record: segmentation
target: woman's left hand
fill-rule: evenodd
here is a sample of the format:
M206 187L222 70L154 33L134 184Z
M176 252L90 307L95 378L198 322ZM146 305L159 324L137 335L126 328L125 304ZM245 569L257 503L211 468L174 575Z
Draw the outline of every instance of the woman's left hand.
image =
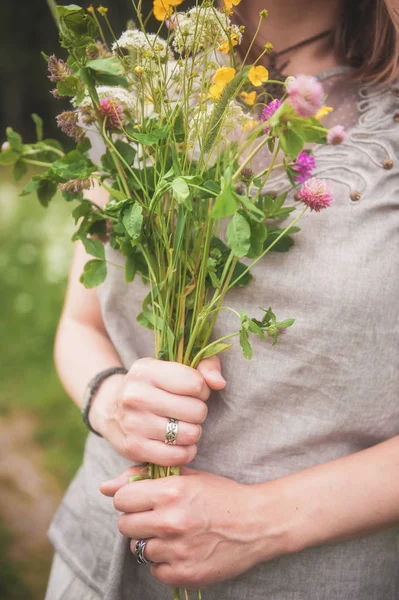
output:
M155 578L172 587L198 588L235 577L263 560L271 559L283 553L281 532L273 518L278 510L278 501L274 500L275 508L268 524L260 522L266 503L263 493L261 499L256 485L245 485L223 477L181 467L181 475L153 480L143 480L129 483L129 477L139 474L143 467L131 467L117 479L103 483L100 488L103 494L114 497L114 507L123 514L119 520L119 529L122 534L132 539L131 546L132 552L137 539L149 539L145 551L145 557L152 562L151 571Z

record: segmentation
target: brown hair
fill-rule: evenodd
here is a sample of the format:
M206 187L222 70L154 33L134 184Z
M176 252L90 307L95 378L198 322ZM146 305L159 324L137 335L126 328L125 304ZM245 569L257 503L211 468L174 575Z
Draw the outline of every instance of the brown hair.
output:
M355 68L354 77L359 80L376 83L393 81L399 74L399 6L397 0L361 0L353 1L343 0L341 13L334 36L334 43L337 56L351 66Z

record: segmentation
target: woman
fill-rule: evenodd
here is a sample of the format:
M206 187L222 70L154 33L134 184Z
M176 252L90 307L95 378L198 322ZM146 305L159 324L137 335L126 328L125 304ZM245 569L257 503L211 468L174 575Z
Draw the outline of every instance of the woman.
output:
M129 373L107 377L93 395L89 425L104 438L89 433L83 465L71 485L48 532L56 553L46 599L158 600L172 597L165 585L205 589L204 599L297 600L393 600L399 598L399 432L398 375L399 207L397 154L399 150L399 87L395 86L399 53L399 15L393 1L268 0L269 15L258 43L273 42L275 68L286 75L313 74L321 79L335 109L329 121L345 123L348 137L339 150L324 146L316 151L318 174L335 184L335 207L309 220L305 216L295 248L287 254L274 254L257 266L252 286L229 293L230 306L250 309L271 302L283 315L296 316L296 325L273 350L259 344L250 363L244 362L236 348L222 357L222 370L217 359L204 360L196 371L184 366L152 360L152 335L134 322L145 287L138 281L127 286L116 268L97 292L85 290L77 281L87 258L78 243L55 348L58 371L69 395L80 405L89 379L105 369L124 365ZM181 465L183 476L154 481L127 481L141 469L130 464L147 461L165 465ZM250 39L264 5L256 0L242 1L237 13ZM176 445L164 444L168 417L179 421ZM152 565L139 565L133 552L137 541L144 540L140 555ZM219 317L216 336L229 327L229 314ZM108 248L113 263L119 256Z

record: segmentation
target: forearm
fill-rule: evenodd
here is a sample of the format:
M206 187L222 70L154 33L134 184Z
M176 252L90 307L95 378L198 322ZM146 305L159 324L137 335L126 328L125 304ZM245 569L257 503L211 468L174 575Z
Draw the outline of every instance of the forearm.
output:
M87 325L65 315L61 321L58 329L55 347L55 361L58 374L66 391L80 408L88 382L99 372L110 367L122 366L121 360L115 348L106 333L98 330L91 325ZM114 379L118 378L115 376L103 382L96 397L104 393L106 389L115 385Z
M385 442L365 450L285 477L265 484L257 485L260 517L260 522L270 528L270 500L273 504L274 517L278 515L275 535L281 542L284 552L294 552L307 548L341 541L360 536L392 526L399 523L399 435ZM267 560L269 550L265 546L260 552L265 551L260 560ZM262 498L268 500L262 504Z

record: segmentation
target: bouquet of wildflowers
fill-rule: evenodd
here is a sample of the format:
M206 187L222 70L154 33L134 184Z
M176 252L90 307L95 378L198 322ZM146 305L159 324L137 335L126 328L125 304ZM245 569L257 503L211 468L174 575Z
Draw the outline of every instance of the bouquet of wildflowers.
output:
M155 352L158 359L177 361L196 368L200 360L228 350L233 339L238 336L245 358L252 358L251 335L276 343L281 332L293 324L294 319L278 320L270 307L255 316L226 307L225 296L232 287L250 285L252 267L268 253L293 240L287 236L299 230L295 225L307 209L317 212L329 206L333 198L328 183L311 177L314 161L308 146L315 143L339 143L345 134L340 126L327 131L319 121L330 109L323 106L324 96L321 84L315 78L302 76L282 82L268 82L268 71L262 64L262 57L272 49L268 43L252 65L246 61L257 40L253 38L245 55L239 51L244 29L232 23L232 7L241 0L225 0L220 7L211 0L198 1L189 11L178 11L183 0L153 0L153 14L160 24L158 33L148 33L141 0L134 1L134 24L118 37L113 31L105 7L51 6L59 28L61 45L67 55L65 61L54 56L46 57L55 99L70 105L56 117L60 130L76 142L76 147L67 153L59 141L43 139L42 119L34 114L38 142L28 145L10 127L0 155L0 166L12 165L18 180L32 164L37 170L21 194L35 193L45 207L59 189L67 202L73 201L72 213L77 226L73 239L82 241L91 259L86 263L80 281L90 289L104 282L109 267L104 248L106 242L125 257L125 277L129 283L139 274L149 285L137 321L154 332ZM285 172L302 207L286 206L287 193L267 194L268 182L276 172ZM220 310L232 310L237 318L237 328L220 339L212 339L213 328ZM104 208L84 196L94 185L102 186L110 196ZM92 160L90 150L94 132L101 137L103 152L98 165ZM149 474L153 477L175 474L177 470L151 466ZM259 170L253 167L260 152L269 159ZM278 86L282 89L277 100L270 92ZM285 229L280 223L297 211ZM259 14L259 29L268 11Z

